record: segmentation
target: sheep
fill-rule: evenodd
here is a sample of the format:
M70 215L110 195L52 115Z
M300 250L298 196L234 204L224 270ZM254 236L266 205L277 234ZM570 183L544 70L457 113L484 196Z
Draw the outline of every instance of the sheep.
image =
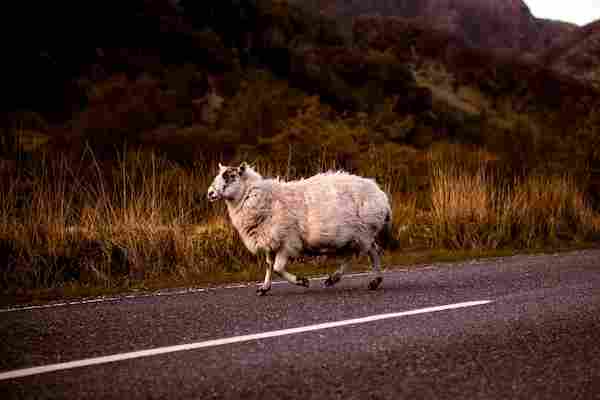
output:
M330 171L294 181L283 181L278 178L266 179L244 161L238 167L218 165L219 171L206 193L210 202L225 200L230 219L247 249L254 255L265 253L267 265L264 282L257 288L258 295L265 295L271 288L271 276L273 270L290 283L308 288L309 280L286 271L287 262L301 256L331 255L344 258L339 268L324 281L326 288L335 285L346 271L348 256L368 254L372 263L373 278L368 285L369 290L376 290L382 282L380 255L383 246L398 245L392 238L392 211L388 195L382 191L373 179L365 178L342 171Z

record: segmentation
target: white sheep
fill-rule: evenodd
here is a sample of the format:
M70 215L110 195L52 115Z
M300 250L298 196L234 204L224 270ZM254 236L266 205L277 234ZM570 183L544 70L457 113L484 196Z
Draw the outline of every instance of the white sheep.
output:
M225 200L231 221L248 250L254 254L261 252L266 254L267 267L264 283L258 287L257 293L262 296L270 290L272 269L292 284L308 287L310 282L304 277L298 277L285 270L288 260L301 256L326 254L345 257L339 269L325 280L325 286L332 286L340 280L346 269L348 256L369 254L375 276L367 286L372 290L377 289L382 281L380 263L380 245L392 244L391 237L392 212L388 196L379 188L374 180L342 172L321 173L306 179L287 182L276 179L265 179L244 161L239 167L222 166L219 162L219 172L206 193L209 201ZM375 240L385 241L379 244Z

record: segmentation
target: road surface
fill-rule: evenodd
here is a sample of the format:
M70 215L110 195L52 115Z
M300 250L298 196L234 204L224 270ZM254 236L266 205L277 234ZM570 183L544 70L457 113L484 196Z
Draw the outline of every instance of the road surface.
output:
M368 275L346 276L335 288L323 288L321 280L312 280L309 289L278 282L267 296L257 297L253 286L206 289L155 296L117 298L83 303L0 310L0 398L9 399L351 399L600 399L600 250L584 250L570 253L514 257L387 271L381 288L375 292L366 290Z

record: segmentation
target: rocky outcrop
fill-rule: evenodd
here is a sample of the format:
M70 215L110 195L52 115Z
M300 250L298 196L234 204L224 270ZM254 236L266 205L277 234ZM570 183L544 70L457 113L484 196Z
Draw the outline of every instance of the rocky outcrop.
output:
M434 28L444 30L462 39L471 46L512 50L521 53L537 53L553 46L576 29L576 25L566 23L535 18L523 0L314 0L310 1L292 0L316 8L322 13L333 16L350 17L365 15L394 16L425 21Z
M565 74L569 75L600 88L600 21L596 21L585 26L575 32L557 46L544 53L543 60L546 65L551 65L553 69Z

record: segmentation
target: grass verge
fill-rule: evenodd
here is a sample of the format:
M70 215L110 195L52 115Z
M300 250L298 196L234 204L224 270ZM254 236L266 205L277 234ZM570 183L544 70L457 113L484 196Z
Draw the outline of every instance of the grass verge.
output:
M208 204L205 194L216 170L216 162L208 161L186 168L148 152L124 152L116 163L102 163L89 152L77 159L39 157L25 168L1 170L0 178L5 188L0 194L0 302L4 304L90 296L128 291L150 290L190 285L207 285L236 281L256 281L263 278L264 262L249 253L228 221L223 204ZM401 266L526 252L531 250L590 247L600 238L600 217L588 203L578 181L569 175L555 176L538 175L514 176L491 166L488 154L478 153L430 151L427 155L428 185L418 193L405 190L406 175L383 173L393 170L393 158L384 159L377 179L390 193L393 202L395 233L404 250L385 256L386 265ZM329 272L335 267L331 260L300 260L291 270L311 275ZM288 165L262 162L258 169L271 176L288 169ZM367 270L366 259L359 262L354 270Z

